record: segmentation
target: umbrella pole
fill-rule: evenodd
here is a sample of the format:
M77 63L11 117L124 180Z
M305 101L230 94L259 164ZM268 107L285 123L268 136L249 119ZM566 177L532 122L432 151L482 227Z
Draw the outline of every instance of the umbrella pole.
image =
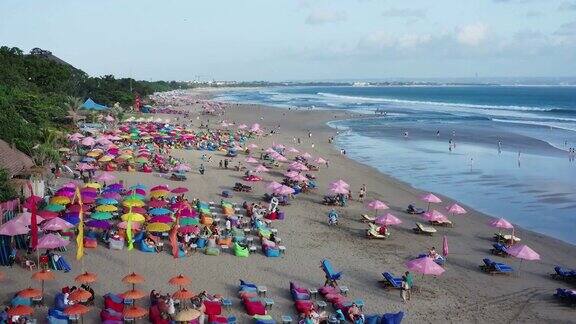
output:
M430 206L431 203L429 202L428 201L427 212L429 212Z

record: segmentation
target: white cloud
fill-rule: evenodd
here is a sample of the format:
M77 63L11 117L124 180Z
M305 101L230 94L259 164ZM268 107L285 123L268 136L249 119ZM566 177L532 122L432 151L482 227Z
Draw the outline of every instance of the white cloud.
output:
M488 28L485 24L481 23L477 23L464 26L457 29L457 34L456 36L459 43L467 45L472 46L477 46L485 40L488 32Z
M575 11L576 9L576 1L566 1L562 3L561 3L558 9L558 10L563 11Z
M333 23L342 21L346 20L346 16L344 12L335 11L327 9L317 9L310 13L306 19L306 23L310 25L319 25L329 23Z
M398 49L403 48L411 48L426 44L432 40L432 36L427 34L415 34L397 35L393 35L385 31L376 31L366 36L359 41L358 47L362 49L381 49L394 47Z
M424 10L420 9L401 9L393 8L383 12L382 15L386 17L397 18L423 18L426 16L426 12Z

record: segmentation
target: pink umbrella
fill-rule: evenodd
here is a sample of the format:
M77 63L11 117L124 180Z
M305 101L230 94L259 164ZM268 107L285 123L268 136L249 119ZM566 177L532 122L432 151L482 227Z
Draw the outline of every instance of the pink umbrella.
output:
M448 220L448 219L446 216L439 212L435 210L433 210L423 214L423 218L428 221L437 222L444 222Z
M454 215L459 215L466 214L467 212L464 208L455 203L445 208L449 211L448 212Z
M13 221L25 226L27 226L31 225L31 216L32 214L28 212L19 213L17 217L13 219ZM37 219L37 223L40 223L45 220L41 217L42 216L36 215Z
M172 189L171 192L175 194L180 194L185 193L189 191L187 188L181 187L177 187L179 188Z
M327 161L321 157L319 157L315 159L314 162L317 163L321 164L325 164Z
M253 149L258 148L258 145L251 143L252 144L248 144L247 146L249 149Z
M274 193L281 195L287 195L291 194L295 192L294 189L284 185L282 185L282 186L274 190Z
M172 169L174 170L172 171L190 171L191 169L190 167L184 164L180 164L178 165Z
M411 271L425 275L432 275L436 276L440 275L445 271L442 267L435 263L433 259L429 257L422 257L409 261L405 264L407 268Z
M289 169L293 170L302 171L307 171L309 170L308 167L301 163L297 162L294 162L289 165Z
M45 222L42 226L43 231L56 231L65 230L74 227L74 225L68 222L61 218L57 217Z
M382 210L389 209L389 207L383 202L379 200L373 200L367 204L367 208L374 210Z
M334 186L329 189L329 190L334 193L339 194L347 194L349 193L349 189L347 187L339 186Z
M96 175L96 180L104 182L109 182L115 179L116 177L112 174L108 172L104 172L97 176Z
M257 123L255 123L251 126L250 131L253 132L257 132L261 131L261 128L259 124Z
M27 234L30 230L28 227L12 220L10 220L2 225L0 228L0 235L14 236L18 235Z
M402 221L400 219L393 215L389 213L388 213L383 216L379 216L375 219L375 223L381 225L387 225L385 226L392 225L397 225L402 223Z
M107 121L110 122L114 121L114 118L112 116L108 115L105 117L106 122Z
M246 157L245 162L250 163L259 163L259 161L253 157L251 157L251 156L247 158Z
M299 173L300 172L293 171L289 171L285 173L284 174L285 177L292 178L298 175Z
M536 252L526 245L520 244L516 244L511 247L507 248L507 253L513 256L522 260L540 260L540 255Z
M85 137L87 138L84 138L81 142L82 145L87 146L92 146L96 143L95 142L94 138L90 137Z
M132 223L131 226L132 230L139 230L141 225L140 224L139 222L130 222ZM127 222L125 221L121 222L117 225L117 226L122 229L126 229L127 227Z
M505 219L503 218L499 218L501 219L497 219L491 220L488 224L489 226L502 229L513 229L514 227L512 224Z
M421 200L429 203L428 204L427 210L431 209L430 208L430 204L433 203L438 203L442 202L440 198L431 193L429 193L421 197Z
M183 226L178 228L178 231L183 234L194 234L198 235L200 233L200 229L198 226L190 225L186 225L188 226Z
M297 148L291 147L287 149L287 152L292 153L299 153L299 150L295 149Z
M46 234L40 238L38 242L37 248L50 249L54 249L66 246L71 242L57 235L53 234Z
M78 163L76 167L77 170L82 171L90 170L94 169L94 166L84 163Z
M278 153L271 147L270 147L266 149L265 152L270 154L274 153Z
M249 127L245 124L241 124L236 128L241 129L245 129Z
M312 157L312 155L307 152L305 152L305 153L301 155L303 157L307 159Z
M274 159L280 162L284 162L288 161L288 159L282 155L281 154L277 154L273 156Z
M443 237L443 253L442 253L444 257L447 257L449 253L449 250L447 237L445 234Z
M163 200L154 199L149 201L148 206L152 207L153 208L159 208L164 207L169 203Z
M273 146L276 148L281 149L285 149L285 146L282 144L274 144Z
M270 170L263 165L259 165L253 170L256 172L266 172Z
M151 223L171 223L175 220L172 219L172 217L164 215L165 216L157 216L153 217L148 221Z
M335 181L329 184L329 186L340 186L348 188L349 186L349 184L344 181L340 179L340 180Z
M292 180L300 182L307 181L308 179L307 177L301 174L297 174L297 175L291 178Z
M275 181L271 181L266 187L269 190L274 191L279 188L283 186L283 185Z

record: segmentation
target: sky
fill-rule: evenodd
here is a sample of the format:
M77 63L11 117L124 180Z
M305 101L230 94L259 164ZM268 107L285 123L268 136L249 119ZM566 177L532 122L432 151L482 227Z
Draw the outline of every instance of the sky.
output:
M55 55L94 76L107 74L149 80L299 80L480 77L576 77L576 0L241 0L0 0L0 45L19 47L26 51L38 47L52 51Z

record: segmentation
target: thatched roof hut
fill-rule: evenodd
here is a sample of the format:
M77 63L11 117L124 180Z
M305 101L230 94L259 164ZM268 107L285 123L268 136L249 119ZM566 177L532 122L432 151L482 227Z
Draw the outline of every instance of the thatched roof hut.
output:
M0 140L0 168L6 169L9 174L10 179L11 178L24 172L25 172L34 166L33 160L28 156L22 152L16 149L11 147L9 144L2 140Z

